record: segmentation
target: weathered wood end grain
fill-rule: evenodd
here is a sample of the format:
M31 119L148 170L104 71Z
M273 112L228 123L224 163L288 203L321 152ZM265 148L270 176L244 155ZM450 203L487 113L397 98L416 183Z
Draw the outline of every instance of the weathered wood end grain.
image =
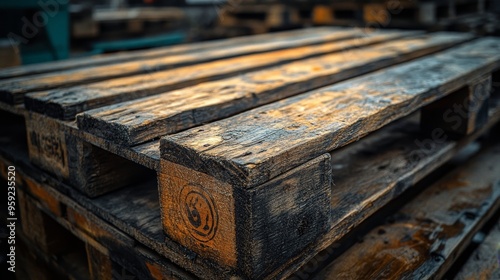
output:
M162 161L162 170L158 175L163 228L168 236L201 256L236 270L242 275L251 279L262 278L296 255L326 232L330 223L331 168L329 154L317 158L263 185L250 190L228 184L207 175L167 161Z
M350 50L299 61L214 82L206 83L142 99L118 104L84 112L77 117L78 128L98 136L128 146L141 143L164 135L174 133L198 125L226 117L265 104L372 71L431 53L470 39L468 35L449 33L437 33L396 40L364 48Z

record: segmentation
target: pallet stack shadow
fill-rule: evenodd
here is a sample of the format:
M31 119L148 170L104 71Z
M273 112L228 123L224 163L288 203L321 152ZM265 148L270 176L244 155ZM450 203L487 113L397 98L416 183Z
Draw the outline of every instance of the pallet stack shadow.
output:
M0 150L3 165L14 164L19 168L20 203L25 205L25 221L54 221L83 241L89 256L87 269L94 278L108 278L125 269L142 279L159 278L286 278L333 246L384 206L396 200L419 181L452 159L462 149L490 130L500 119L497 95L491 87L500 81L500 38L474 38L468 34L442 32L425 34L421 32L392 30L365 33L360 29L324 27L187 45L86 59L8 69L0 72L0 108L8 121L5 147ZM470 241L471 237L498 209L499 196L498 171L498 146L485 146L468 163L409 202L401 211L415 227L424 226L436 234L428 237L418 254L408 254L395 265L394 272L431 276L442 275ZM346 268L350 256L364 249L354 247L325 270L317 273L364 272ZM429 202L434 190L450 200L426 211L415 211ZM395 236L416 234L396 226L385 230ZM438 235L441 228L454 226L456 235ZM33 222L39 232L48 232L48 222ZM391 244L392 248L404 251L414 238L405 243ZM431 262L427 255L442 256L442 262ZM50 233L36 242L50 238ZM62 238L50 242L64 242Z

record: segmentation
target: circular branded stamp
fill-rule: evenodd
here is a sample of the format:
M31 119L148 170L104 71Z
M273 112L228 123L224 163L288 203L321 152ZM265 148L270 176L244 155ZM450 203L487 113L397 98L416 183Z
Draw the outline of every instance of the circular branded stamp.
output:
M213 239L216 233L218 224L218 213L213 197L200 186L196 185L188 184L181 190L180 197L180 203L181 207L180 212L184 223L190 234L199 241L203 242L207 242Z

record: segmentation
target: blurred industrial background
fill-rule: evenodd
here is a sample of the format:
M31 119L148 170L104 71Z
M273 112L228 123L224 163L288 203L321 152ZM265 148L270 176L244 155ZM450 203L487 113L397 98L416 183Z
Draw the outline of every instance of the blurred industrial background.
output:
M367 28L402 28L421 29L434 31L441 30L472 32L478 35L499 35L500 25L500 1L472 0L376 0L334 1L318 0L308 1L294 0L288 1L266 0L31 0L15 1L1 0L0 5L0 16L2 20L0 27L0 67L28 64L121 51L147 48L285 30L312 26L333 25Z

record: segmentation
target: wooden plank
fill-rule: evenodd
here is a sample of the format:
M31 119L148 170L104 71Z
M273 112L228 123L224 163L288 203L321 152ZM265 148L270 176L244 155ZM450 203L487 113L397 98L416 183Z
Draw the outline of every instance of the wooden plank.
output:
M161 142L161 155L164 159L210 175L221 181L244 188L250 188L263 183L312 158L355 141L361 137L438 99L451 93L472 81L500 67L500 39L486 38L447 51L383 70L328 87L290 98L243 113L239 115L163 138Z
M0 101L12 104L18 104L23 102L23 97L25 93L77 85L109 79L154 72L184 66L213 61L220 59L234 57L252 53L269 51L313 44L350 38L360 35L362 31L349 29L345 29L337 32L317 34L316 36L307 34L283 39L278 38L252 44L247 44L204 50L197 52L190 52L173 55L114 64L53 72L34 76L14 78L0 81Z
M78 127L95 135L123 145L138 144L162 136L225 117L268 103L384 67L393 64L421 56L454 45L470 38L461 34L447 33L437 33L410 38L406 38L369 47L342 52L299 61L215 82L207 83L138 100L87 111L77 117Z
M330 27L328 28L312 28L268 34L227 39L217 40L205 42L198 42L195 44L187 44L163 47L150 50L130 51L130 52L88 57L70 59L68 60L11 68L0 71L0 80L45 73L77 69L93 66L97 66L145 59L185 53L199 51L222 48L239 45L248 44L257 44L260 42L272 40L277 37L281 40L297 36L308 36L312 38L320 36L323 34L336 32L342 30L339 28Z
M470 256L467 261L462 267L456 275L454 279L459 280L479 280L500 279L500 270L498 257L498 246L500 243L500 222L497 222L493 229L488 234L483 242L479 246Z
M72 120L77 113L99 107L168 91L204 82L240 74L244 71L256 70L297 60L360 47L406 36L418 35L418 32L400 31L384 31L365 34L361 37L316 45L299 47L283 50L273 51L262 54L255 54L185 67L112 80L61 89L26 94L25 101L27 109L53 117L66 120Z
M435 183L393 215L393 223L378 226L364 236L362 242L356 244L334 261L317 277L324 278L339 277L343 279L357 279L361 278L376 279L399 279L403 278L418 279L437 279L441 278L457 257L467 246L475 234L500 206L500 165L497 164L500 158L500 146L496 145L484 151L462 166Z

